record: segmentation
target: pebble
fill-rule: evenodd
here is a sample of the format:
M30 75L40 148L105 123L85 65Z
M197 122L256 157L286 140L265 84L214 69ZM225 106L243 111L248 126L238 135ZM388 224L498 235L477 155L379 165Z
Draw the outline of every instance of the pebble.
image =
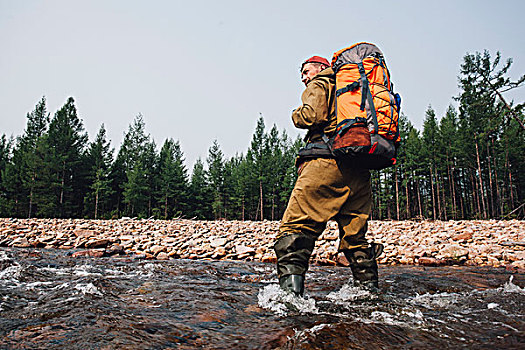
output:
M174 220L141 220L126 218L115 220L55 219L26 219L0 218L0 246L27 248L51 248L76 250L71 257L102 257L125 254L139 258L163 260L182 258L192 259L241 260L276 263L273 246L279 227L279 221L205 221L178 219ZM384 253L378 259L379 263L388 265L405 264L417 264L427 266L458 265L481 265L503 267L513 270L525 270L525 221L521 220L403 221L373 221L369 222L368 240L385 244ZM312 264L348 266L347 262L343 255L337 253L338 233L336 222L329 222L326 229L317 241L312 260Z

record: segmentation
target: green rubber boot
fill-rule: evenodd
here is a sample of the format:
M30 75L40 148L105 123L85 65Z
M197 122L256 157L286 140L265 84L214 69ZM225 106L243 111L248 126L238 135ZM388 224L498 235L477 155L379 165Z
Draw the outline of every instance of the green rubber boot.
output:
M304 292L304 280L305 280L304 276L300 275L289 275L279 278L279 283L282 290L293 293L297 296L303 296Z
M384 247L381 243L371 243L368 248L359 248L342 251L349 262L354 279L354 286L372 290L378 290L378 267L376 259L383 251Z

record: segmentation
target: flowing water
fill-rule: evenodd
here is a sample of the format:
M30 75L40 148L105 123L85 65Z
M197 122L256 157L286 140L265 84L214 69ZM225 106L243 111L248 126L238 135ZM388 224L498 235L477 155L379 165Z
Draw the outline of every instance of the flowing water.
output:
M434 349L438 348L497 349L525 349L525 274L512 273L502 269L466 267L426 267L404 266L380 267L381 294L374 294L350 287L351 273L347 267L312 267L307 276L306 298L296 298L281 292L276 284L274 264L248 262L189 260L149 261L125 258L71 258L66 251L0 248L0 349L334 349Z

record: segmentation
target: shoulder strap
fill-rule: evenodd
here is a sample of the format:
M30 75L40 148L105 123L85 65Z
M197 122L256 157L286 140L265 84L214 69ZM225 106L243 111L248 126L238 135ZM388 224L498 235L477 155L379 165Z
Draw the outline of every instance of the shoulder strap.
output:
M368 101L370 112L372 114L374 125L374 134L378 134L378 124L377 117L372 95L369 86L369 82L362 62L357 63L358 67L361 77L362 89L361 94L362 92L362 99L360 108L363 112L365 109L365 101Z

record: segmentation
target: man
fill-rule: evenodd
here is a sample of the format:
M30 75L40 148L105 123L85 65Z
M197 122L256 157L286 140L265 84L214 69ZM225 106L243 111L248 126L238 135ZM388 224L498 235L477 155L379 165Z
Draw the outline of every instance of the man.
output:
M371 210L371 194L370 171L361 169L347 161L343 162L335 159L327 145L323 140L333 135L336 127L335 104L335 75L327 59L314 55L301 65L301 79L306 88L302 95L302 105L292 112L292 119L296 127L308 130L305 139L308 145L299 152L297 163L299 175L283 217L274 247L277 257L277 267L280 286L284 290L303 296L305 275L316 240L326 228L327 221L333 219L338 223L340 242L338 250L344 253L349 262L354 278L354 284L372 289L378 287L378 277L376 257L381 254L383 248L382 244L368 243L365 236L369 214Z

